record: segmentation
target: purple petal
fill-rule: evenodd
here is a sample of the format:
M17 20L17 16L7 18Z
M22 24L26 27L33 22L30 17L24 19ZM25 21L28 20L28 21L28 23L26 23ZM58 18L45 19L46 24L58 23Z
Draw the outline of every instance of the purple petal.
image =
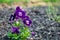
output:
M16 16L15 19L18 20L20 18Z
M23 10L18 6L16 8L16 12L22 11L21 12L23 11L24 12L27 12Z
M18 12L21 11L20 7L18 7L20 6L16 7L16 11Z
M28 19L29 19L29 16L25 16L23 19L23 20Z
M13 21L14 19L13 20L14 16L15 15L11 15L9 21Z
M17 27L12 27L12 33L19 33L19 28Z

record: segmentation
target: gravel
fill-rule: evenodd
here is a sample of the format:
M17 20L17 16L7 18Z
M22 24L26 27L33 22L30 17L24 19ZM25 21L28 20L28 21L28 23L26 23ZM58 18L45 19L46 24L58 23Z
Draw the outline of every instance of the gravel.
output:
M60 36L59 36L60 34L58 32L60 32L60 23L57 22L49 19L48 15L47 15L46 8L47 8L47 6L38 6L38 7L26 8L24 10L26 10L27 15L29 15L33 23L32 24L31 27L29 27L30 31L33 31L36 32L36 35L34 37L32 37L33 38L35 39L35 38L40 38L40 39L36 39L36 40L60 40L60 38L59 38ZM1 26L0 26L0 38L3 38L3 39L0 40L8 40L8 39L6 39L6 37L5 37L6 36L5 34L9 31L10 31L10 27L12 26L8 24L9 21L9 16L14 13L15 10L14 8L10 8L9 10L8 8L3 8L2 10L0 9L0 24ZM5 35L5 36L4 35ZM4 38L5 37L5 38ZM30 38L31 38L31 37Z

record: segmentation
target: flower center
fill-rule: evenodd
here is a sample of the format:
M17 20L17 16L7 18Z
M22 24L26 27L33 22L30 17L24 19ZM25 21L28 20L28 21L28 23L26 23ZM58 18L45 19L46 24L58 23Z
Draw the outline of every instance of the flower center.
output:
M22 16L22 14L23 13L19 12L19 16Z
M17 22L16 20L16 24L19 24L18 20Z
M27 19L26 23L29 24L29 21Z

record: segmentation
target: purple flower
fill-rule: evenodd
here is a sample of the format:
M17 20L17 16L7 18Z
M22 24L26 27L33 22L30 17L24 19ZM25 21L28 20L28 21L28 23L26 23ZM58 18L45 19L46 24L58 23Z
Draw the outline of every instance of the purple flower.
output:
M23 23L28 26L31 26L32 22L30 19L26 19L22 21L24 22Z
M22 10L18 7L17 7L15 12L16 16L20 18L24 18L26 13L26 12Z
M19 31L19 28L17 27L12 27L11 30L12 28L12 33L17 33L18 35Z
M35 32L31 32L32 36L35 36Z

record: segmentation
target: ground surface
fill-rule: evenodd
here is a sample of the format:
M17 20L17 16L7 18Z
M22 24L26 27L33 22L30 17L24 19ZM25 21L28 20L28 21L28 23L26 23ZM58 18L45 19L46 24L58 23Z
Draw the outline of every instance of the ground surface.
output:
M60 30L60 24L55 21L49 19L49 18L45 9L48 7L46 6L40 6L36 7L28 8L23 8L26 10L27 14L27 16L28 14L33 22L32 26L29 28L31 31L35 31L36 33L36 35L32 38L40 38L38 39L41 40L60 40L59 36L60 38L60 32L59 34ZM15 9L13 8L8 9L10 8L4 8L1 10L0 8L0 38L2 37L3 39L1 39L0 40L7 40L9 39L4 39L3 37L7 35L6 34L10 29L11 25L8 24L8 20L10 15L14 13ZM39 40L37 39L35 39L37 40Z

